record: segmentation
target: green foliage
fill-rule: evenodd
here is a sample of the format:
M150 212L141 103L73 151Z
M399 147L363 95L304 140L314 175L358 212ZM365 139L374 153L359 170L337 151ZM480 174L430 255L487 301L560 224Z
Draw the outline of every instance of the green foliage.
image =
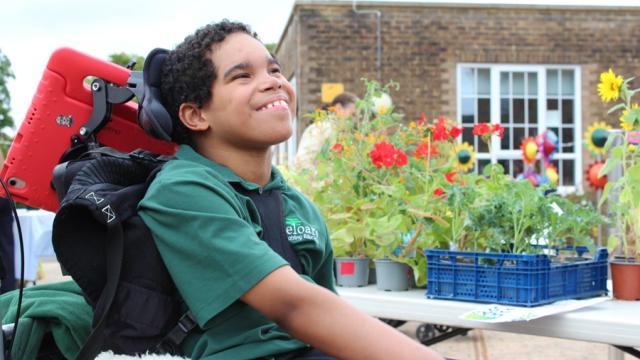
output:
M4 133L2 130L7 129L14 129L14 121L10 114L11 108L10 103L11 97L7 85L8 80L15 78L14 74L11 69L11 61L0 51L0 143L1 141L0 148L4 155L8 149L8 143L12 140L10 136Z
M593 208L578 205L556 195L545 196L545 188L534 188L528 180L515 180L505 174L500 164L486 166L482 175L464 172L469 166L458 163L459 144L456 138L460 133L455 123L446 119L409 121L395 111L388 98L381 102L397 85L392 83L384 87L374 82L366 82L365 96L356 103L356 115L343 121L331 110L318 110L308 115L314 122L328 121L333 130L333 137L324 144L315 169L286 172L285 176L312 199L326 219L335 256L367 256L371 258L388 258L411 265L418 286L426 283L425 248L455 248L461 250L536 253L542 251L534 245L545 243L554 247L569 245L587 245L593 248L592 227L603 221Z
M277 46L277 43L268 43L266 44L265 45L266 49L271 53L274 53Z
M136 63L134 69L132 70L141 71L144 63L145 57L135 54L130 54L123 52L118 53L110 54L108 58L109 61L122 66L125 67L133 61Z
M637 243L640 239L640 121L640 108L632 102L633 98L640 90L629 88L632 77L623 81L619 90L620 102L609 109L609 113L623 112L620 119L623 132L611 132L604 148L610 153L599 175L603 176L611 173L614 169L621 168L623 176L606 184L598 205L600 207L613 197L615 201L608 201L609 211L612 215L612 221L617 228L618 234L611 233L608 240L608 247L612 252L621 244L625 258L634 258L640 262L640 247Z

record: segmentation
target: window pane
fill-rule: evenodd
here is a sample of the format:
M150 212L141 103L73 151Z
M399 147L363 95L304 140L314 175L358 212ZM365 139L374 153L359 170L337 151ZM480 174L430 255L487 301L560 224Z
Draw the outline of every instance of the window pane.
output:
M490 115L490 99L478 99L478 122L491 122Z
M478 160L477 165L478 163L478 173L481 174L485 166L488 166L486 165L490 164L490 160L482 159L484 160Z
M520 145L525 137L525 129L523 128L518 127L513 129L514 139L513 145L514 143L514 148L512 149L515 149L520 146Z
M528 120L529 124L536 124L538 123L537 112L537 99L529 99L528 102L528 109L529 115Z
M531 96L537 96L538 88L537 77L537 73L533 72L529 72L528 75L528 95Z
M509 99L507 98L502 98L501 101L501 110L500 122L503 124L508 124L510 123L509 110Z
M470 127L463 127L462 140L462 142L466 142L473 145L474 137L472 133L472 128Z
M489 69L479 69L477 70L478 76L478 94L487 96L490 95L490 82Z
M501 92L500 90L501 95L508 95L510 94L509 77L509 73L505 72L501 72L500 75L500 84Z
M489 148L487 143L486 143L479 137L477 137L477 151L480 152L486 153L489 152Z
M524 73L518 72L514 72L513 75L513 95L516 96L523 96L524 94Z
M572 124L574 123L573 110L573 105L574 101L570 99L563 99L562 102L562 123L565 124Z
M570 186L575 185L574 174L574 160L563 160L561 161L562 165L562 185L566 186Z
M505 127L504 130L504 136L501 140L501 149L505 150L509 150L511 148L510 145L510 134L511 132L509 127Z
M526 101L523 99L513 99L513 122L521 124L524 123L525 115L524 102Z
M558 100L556 99L548 99L547 102L547 110L558 110Z
M507 174L511 174L510 169L511 169L510 165L510 161L508 160L504 160L504 159L502 160L498 160L497 162L503 166L506 175Z
M475 95L475 90L474 69L472 68L461 68L461 89L463 95Z
M574 71L572 70L562 70L561 73L562 80L561 84L562 88L562 94L564 95L568 95L573 96L575 92L574 89Z
M461 100L462 123L474 123L475 107L475 99L466 97L468 98L463 97Z
M524 164L522 160L514 160L512 161L513 165L513 176L515 177L523 173L524 169Z
M573 152L574 150L574 128L563 128L562 130L561 141L561 152Z
M558 70L547 70L547 77L546 81L547 85L547 95L550 96L557 96L558 94Z
M527 136L529 137L533 137L537 136L538 132L537 128L533 127L529 127L528 129Z

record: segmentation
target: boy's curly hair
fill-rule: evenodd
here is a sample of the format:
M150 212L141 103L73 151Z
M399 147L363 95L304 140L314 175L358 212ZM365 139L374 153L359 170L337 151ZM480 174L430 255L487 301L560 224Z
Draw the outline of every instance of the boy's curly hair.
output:
M215 45L223 42L228 35L239 32L245 33L258 39L257 34L251 30L248 25L237 22L232 22L226 19L220 22L209 24L199 29L193 34L186 37L182 43L169 53L162 69L161 94L163 103L172 118L173 125L172 140L180 144L192 144L190 132L179 119L178 112L180 105L187 102L196 103L200 108L210 101L213 95L211 90L213 83L216 79L216 68L211 56Z

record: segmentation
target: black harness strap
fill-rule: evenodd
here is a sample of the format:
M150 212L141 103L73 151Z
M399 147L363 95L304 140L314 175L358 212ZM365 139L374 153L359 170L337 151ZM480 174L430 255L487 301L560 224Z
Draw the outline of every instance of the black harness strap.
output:
M262 232L260 236L274 251L284 258L297 273L302 273L302 266L298 257L287 238L284 223L284 212L282 195L280 190L271 190L263 192L247 190L238 183L231 183L236 191L250 198L258 210L261 220ZM177 324L158 345L156 349L160 353L167 353L174 354L178 353L180 345L189 333L197 328L197 323L193 314L189 311L182 316Z
M250 198L258 210L260 215L262 230L260 237L277 253L284 258L297 273L301 274L303 270L299 259L287 238L284 223L284 212L282 195L280 190L276 189L264 191L253 190L253 191L245 189L238 183L232 183L232 186L240 193Z
M100 308L104 309L101 316L84 345L76 357L77 360L94 359L99 352L103 343L104 330L108 313L114 300L121 272L123 259L124 240L122 226L119 222L108 228L107 238L106 255L107 262L106 283L102 294L96 308Z

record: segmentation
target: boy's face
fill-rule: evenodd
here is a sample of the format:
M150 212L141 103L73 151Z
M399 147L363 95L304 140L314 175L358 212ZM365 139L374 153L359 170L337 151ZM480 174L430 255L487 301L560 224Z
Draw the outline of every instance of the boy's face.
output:
M295 113L296 100L294 92L290 84L281 73L279 64L274 60L264 46L256 39L244 33L235 33L230 35L221 43L214 45L212 59L217 73L212 89L212 100L203 106L202 113L211 127L212 141L220 145L224 145L239 149L261 150L288 139L292 132L292 119Z

